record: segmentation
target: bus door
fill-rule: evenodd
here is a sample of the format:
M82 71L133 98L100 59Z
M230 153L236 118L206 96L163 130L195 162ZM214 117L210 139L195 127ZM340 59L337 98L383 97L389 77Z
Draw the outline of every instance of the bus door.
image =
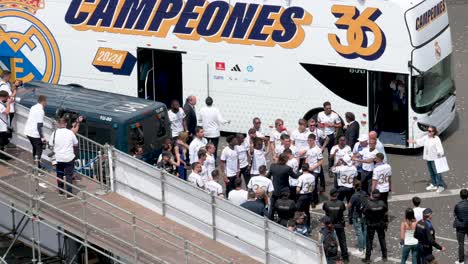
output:
M408 75L402 74L369 71L369 98L369 128L378 132L380 141L386 145L397 147L403 147L407 145L408 129Z
M182 52L161 50L138 48L137 52L138 70L138 96L145 99L162 102L169 106L172 100L178 100L182 104Z

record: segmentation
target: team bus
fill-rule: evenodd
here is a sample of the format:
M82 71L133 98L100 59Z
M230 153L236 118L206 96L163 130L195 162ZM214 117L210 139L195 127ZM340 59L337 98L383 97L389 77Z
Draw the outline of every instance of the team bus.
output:
M89 89L73 86L59 85L34 81L25 84L24 89L20 89L17 95L17 102L29 108L36 104L38 95L46 95L48 103L44 113L50 118L65 117L70 120L70 124L80 116L84 117L84 121L80 126L79 134L101 144L107 143L128 154L137 146L143 147L144 152L143 159L153 164L156 157L160 154L163 141L170 136L170 129L168 124L167 109L163 103L150 101L138 98ZM86 154L81 157L94 157L97 155L90 155ZM86 146L80 151L90 151ZM86 163L90 161L80 161Z
M319 1L297 0L50 0L0 0L0 67L14 71L14 78L64 84L76 84L104 91L159 101L167 104L174 99L181 101L189 95L196 95L201 103L206 96L210 96L226 118L233 121L222 127L227 132L245 132L252 126L251 119L258 116L267 124L273 124L274 118L283 118L288 129L295 127L299 118L309 118L321 111L323 101L330 101L334 110L342 117L348 111L354 113L362 131L377 130L382 141L388 146L408 148L407 139L421 137L429 125L435 125L441 132L445 130L455 118L455 87L452 72L452 45L446 1L442 0L353 0L345 1L333 0Z

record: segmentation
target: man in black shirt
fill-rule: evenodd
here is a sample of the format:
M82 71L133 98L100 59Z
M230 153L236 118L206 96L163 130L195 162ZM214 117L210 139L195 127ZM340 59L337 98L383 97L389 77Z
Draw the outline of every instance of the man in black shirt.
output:
M465 237L468 233L468 190L463 188L460 192L460 198L463 200L456 204L454 211L455 220L453 226L456 230L457 238L459 249L458 248L459 263L464 263L464 245Z
M367 263L371 263L370 258L372 250L373 241L375 233L377 233L382 254L382 259L385 263L387 260L387 250L385 238L385 232L387 221L386 222L388 209L386 205L380 198L380 193L377 189L372 192L371 199L367 203L363 211L365 217L367 228L367 239L366 254L364 259L362 259L362 262Z
M265 214L265 207L263 203L261 201L257 200L256 193L253 191L249 191L248 196L248 200L240 205L240 206L249 210L261 216L264 216Z
M277 162L272 164L269 171L267 175L268 178L272 179L274 188L273 194L270 200L270 208L269 217L272 221L274 217L274 210L275 202L279 199L281 195L281 191L285 188L290 188L289 183L289 177L296 179L298 178L298 175L294 173L292 168L286 164L288 160L287 154L283 153L279 155Z
M287 226L288 221L293 218L296 211L297 210L295 202L291 199L289 199L289 190L288 188L284 188L281 192L281 198L276 201L274 209L275 209L278 215L278 221L277 221L280 225Z
M414 232L414 236L418 241L418 247L421 263L424 263L426 257L432 254L432 246L440 250L444 251L445 247L442 246L436 242L435 237L435 231L432 224L432 211L430 208L426 208L423 212L423 219L418 222L416 228Z
M358 249L363 254L366 246L365 240L366 242L366 227L363 214L362 213L368 201L368 197L367 193L361 190L361 184L358 180L354 185L355 193L351 197L350 201L348 204L348 210L349 208L348 216L350 225L353 225L357 237Z
M325 213L330 219L334 227L336 235L337 235L341 251L341 255L345 262L349 262L349 258L348 253L346 240L345 229L344 212L346 209L344 202L337 199L338 195L338 190L332 189L330 192L330 201L325 202L323 205L323 209Z

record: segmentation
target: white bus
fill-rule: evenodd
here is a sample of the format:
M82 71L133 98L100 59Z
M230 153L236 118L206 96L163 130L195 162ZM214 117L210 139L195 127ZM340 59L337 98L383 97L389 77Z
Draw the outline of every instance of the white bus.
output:
M213 97L215 104L231 123L223 127L224 132L246 132L252 125L252 117L260 117L266 129L277 118L283 118L287 128L294 129L299 118L309 118L322 110L323 101L330 101L334 110L343 118L346 111L353 112L361 126L361 131L376 130L380 132L380 138L387 146L412 148L405 139L421 137L429 125L433 125L443 132L455 118L455 89L451 63L452 43L445 0L351 0L347 1L273 0L33 0L0 0L0 67L14 72L14 78L76 85L169 103L173 99L183 100L188 95L197 95L200 107L208 95Z

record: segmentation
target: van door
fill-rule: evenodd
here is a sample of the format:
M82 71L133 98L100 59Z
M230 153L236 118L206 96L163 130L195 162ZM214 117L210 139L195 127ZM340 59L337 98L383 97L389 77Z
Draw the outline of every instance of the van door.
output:
M378 132L380 141L385 145L395 147L405 147L407 143L408 133L408 102L407 98L408 86L408 75L392 73L369 71L369 95L368 99L369 111L369 128Z
M182 57L181 52L163 50L147 49L140 48L137 50L138 70L138 97L150 100L162 102L169 106L172 100L178 100L182 103Z

